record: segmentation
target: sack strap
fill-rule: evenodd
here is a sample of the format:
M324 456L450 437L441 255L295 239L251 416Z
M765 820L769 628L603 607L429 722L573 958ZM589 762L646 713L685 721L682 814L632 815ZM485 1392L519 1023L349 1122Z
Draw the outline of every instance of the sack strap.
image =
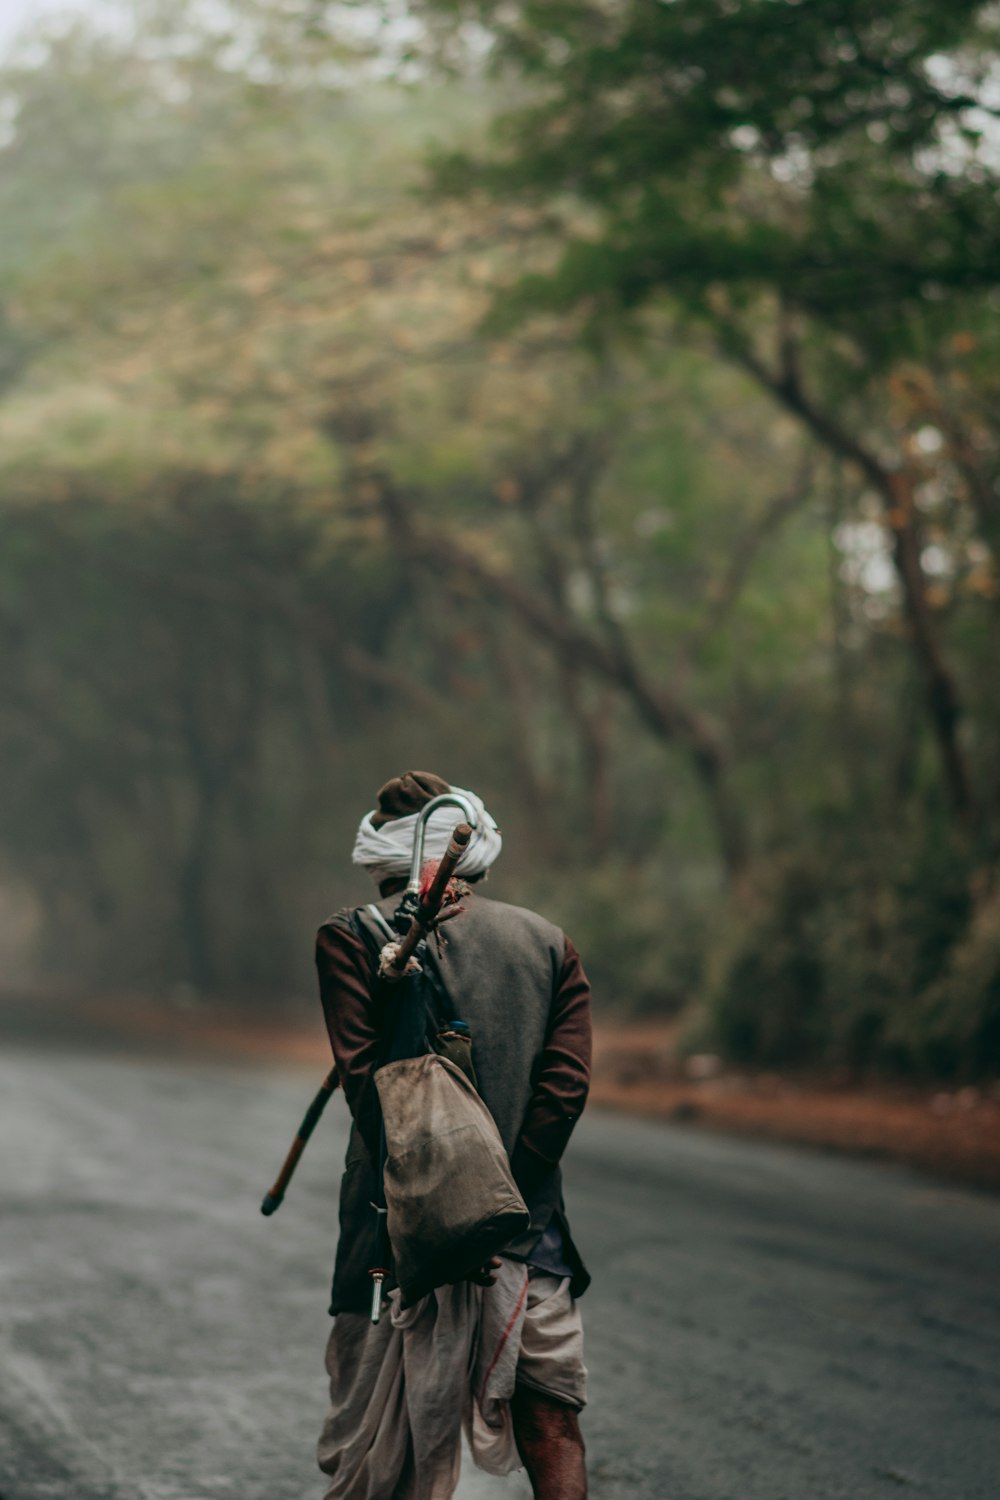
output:
M422 976L436 1012L436 1026L441 1027L453 1026L459 1018L429 953L422 967ZM388 941L398 941L399 934L375 903L368 903L363 909ZM374 958L377 971L379 953L375 952L373 938L370 928L358 920L356 914L352 913L348 919L353 929L361 934Z
M374 903L368 903L365 909L368 911L375 922L385 934L388 942L397 940L398 935L384 915Z

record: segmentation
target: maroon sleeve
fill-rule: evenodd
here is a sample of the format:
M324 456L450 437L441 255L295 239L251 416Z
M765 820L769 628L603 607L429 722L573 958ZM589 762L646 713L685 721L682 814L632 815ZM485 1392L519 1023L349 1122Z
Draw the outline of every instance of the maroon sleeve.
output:
M591 1033L590 987L574 945L566 938L564 958L552 1006L546 1040L532 1095L513 1157L514 1176L523 1187L557 1165L586 1102L589 1086L592 1042Z
M339 1079L349 1107L372 1157L377 1157L379 1141L379 1116L370 1082L379 1047L372 996L372 960L364 941L341 921L333 920L320 927L316 942L316 960L323 1011Z

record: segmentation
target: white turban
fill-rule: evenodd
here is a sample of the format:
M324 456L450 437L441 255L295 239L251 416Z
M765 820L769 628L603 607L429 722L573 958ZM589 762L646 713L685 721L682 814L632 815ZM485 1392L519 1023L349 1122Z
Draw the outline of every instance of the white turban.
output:
M414 834L419 813L398 817L377 827L372 824L373 810L362 819L358 829L352 858L353 863L365 867L377 885L389 878L408 877L412 860ZM461 877L471 878L484 874L494 862L502 849L502 839L497 824L476 793L452 786L452 793L466 800L478 818L470 841L458 864L456 873ZM427 818L424 847L424 860L438 860L443 857L456 824L464 819L461 809L452 805L444 805Z

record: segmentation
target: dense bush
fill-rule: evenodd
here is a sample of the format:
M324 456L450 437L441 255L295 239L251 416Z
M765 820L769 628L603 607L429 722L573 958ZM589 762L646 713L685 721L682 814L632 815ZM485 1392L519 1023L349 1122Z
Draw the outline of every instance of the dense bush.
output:
M616 860L544 880L527 880L513 898L527 902L563 926L580 951L592 986L597 1013L613 1017L676 1014L689 1004L700 989L711 927L712 897L697 899L688 885L671 882L656 864L632 865Z
M753 889L713 964L691 1044L711 1045L736 1060L769 1066L820 1064L938 1076L990 1075L1000 1070L1000 899L961 846L944 839L915 852L889 836L862 848L832 844L780 856L755 874Z

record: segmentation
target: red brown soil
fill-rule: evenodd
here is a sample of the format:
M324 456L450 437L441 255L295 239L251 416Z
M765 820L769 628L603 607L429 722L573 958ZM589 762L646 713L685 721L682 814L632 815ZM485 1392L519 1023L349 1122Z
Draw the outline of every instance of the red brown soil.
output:
M985 1186L1000 1187L1000 1086L950 1089L875 1081L862 1083L846 1078L738 1071L722 1068L718 1060L704 1059L709 1077L690 1078L676 1052L674 1028L662 1023L597 1028L591 1101L659 1119L688 1120L732 1133L758 1135L849 1152L905 1160L939 1174Z
M812 1075L736 1071L711 1058L683 1061L676 1050L676 1028L667 1022L597 1025L591 1103L649 1117L688 1122L736 1134L752 1135L907 1161L947 1177L1000 1189L1000 1082L985 1088L944 1088ZM329 1046L320 1021L277 1023L194 1009L105 1001L74 1007L74 1030L89 1029L96 1043L139 1046L147 1052L198 1054L268 1065L300 1065L319 1080L331 1064ZM61 1007L45 1005L56 1036Z

